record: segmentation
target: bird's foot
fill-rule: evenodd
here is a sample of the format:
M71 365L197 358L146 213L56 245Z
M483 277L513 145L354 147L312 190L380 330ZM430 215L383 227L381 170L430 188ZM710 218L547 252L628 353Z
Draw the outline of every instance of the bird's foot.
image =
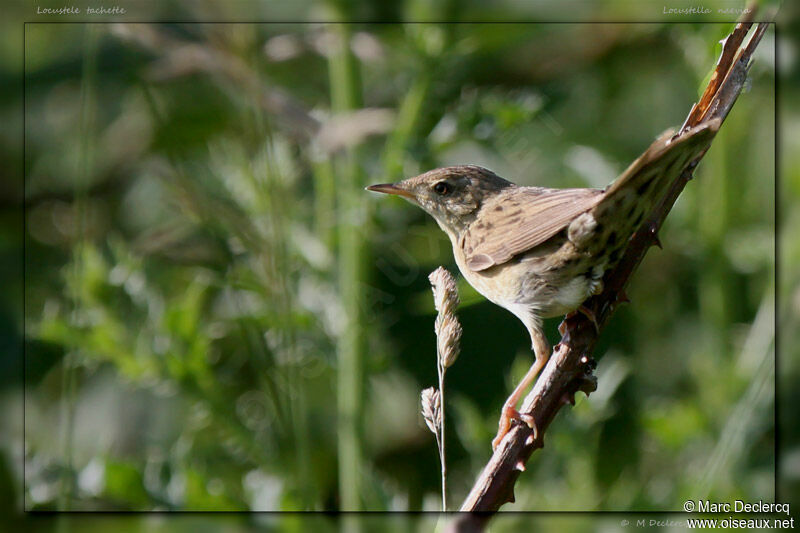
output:
M594 326L596 332L599 333L600 329L595 313L590 309L585 306L581 305L577 310L582 313L591 321Z
M566 326L565 321L576 316L578 312L582 313L590 320L598 334L600 332L600 328L595 314L592 310L585 306L581 304L576 310L569 313L565 316L565 320L559 326L559 332L563 335L566 331Z
M602 278L594 280L590 281L590 293L592 296L596 296L602 293L604 289L604 284Z
M505 404L501 412L501 416L499 422L498 432L492 443L492 447L493 451L496 450L502 440L511 428L511 420L520 418L520 414L517 410L514 405L509 404Z
M534 441L538 439L538 427L536 423L535 418L530 414L524 413L520 413L520 419L525 422L532 431L532 436Z
M511 428L511 420L520 420L527 424L533 431L533 438L535 441L538 437L538 430L533 416L529 414L519 412L514 405L506 404L502 410L499 425L498 432L492 443L492 448L494 452L497 448Z

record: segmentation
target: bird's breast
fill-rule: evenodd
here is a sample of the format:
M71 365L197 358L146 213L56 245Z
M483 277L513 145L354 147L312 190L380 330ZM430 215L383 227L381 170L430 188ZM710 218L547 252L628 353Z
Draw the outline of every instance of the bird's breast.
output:
M478 292L492 302L513 312L521 306L525 306L538 316L543 318L561 315L574 310L592 293L593 284L603 272L589 269L586 273L581 261L569 266L553 260L557 257L551 253L542 254L536 249L516 257L505 263L476 272L467 267L467 255L457 242L453 242L453 250L457 265L468 283Z
M458 267L464 277L473 288L487 299L498 305L507 309L523 304L534 305L537 299L536 293L540 290L542 283L535 270L519 261L514 260L479 271L474 271L467 266L467 256L461 247L454 245L454 255Z

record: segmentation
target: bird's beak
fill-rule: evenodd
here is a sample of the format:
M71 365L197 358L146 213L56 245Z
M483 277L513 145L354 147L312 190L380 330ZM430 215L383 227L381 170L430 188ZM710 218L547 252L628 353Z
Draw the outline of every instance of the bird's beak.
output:
M401 196L413 200L415 199L415 195L411 192L394 184L389 183L385 184L377 184L366 187L366 190L388 194L391 194Z

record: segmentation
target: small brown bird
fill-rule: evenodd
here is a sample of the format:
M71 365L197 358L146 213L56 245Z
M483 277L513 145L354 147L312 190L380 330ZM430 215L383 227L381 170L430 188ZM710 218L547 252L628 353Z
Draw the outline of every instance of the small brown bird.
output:
M494 303L508 310L521 320L530 334L536 361L504 404L497 434L492 444L495 449L510 428L511 419L522 419L537 433L536 423L531 416L517 412L516 404L550 357L550 346L542 328L542 319L575 312L587 298L602 291L604 273L613 268L623 254L631 236L643 224L655 205L664 195L676 168L679 173L705 150L719 125L715 123L686 132L674 139L669 135L662 136L613 183L604 189L558 189L518 186L479 166L458 166L436 169L396 183L369 185L368 190L400 196L418 205L433 217L450 238L456 262L462 274L477 291Z

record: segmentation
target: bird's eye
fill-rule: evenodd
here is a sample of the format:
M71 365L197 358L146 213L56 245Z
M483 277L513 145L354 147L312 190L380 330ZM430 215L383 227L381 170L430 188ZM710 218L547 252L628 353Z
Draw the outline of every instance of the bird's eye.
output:
M438 194L443 196L449 193L451 189L449 184L447 182L441 181L443 182L439 182L434 185L433 190Z

